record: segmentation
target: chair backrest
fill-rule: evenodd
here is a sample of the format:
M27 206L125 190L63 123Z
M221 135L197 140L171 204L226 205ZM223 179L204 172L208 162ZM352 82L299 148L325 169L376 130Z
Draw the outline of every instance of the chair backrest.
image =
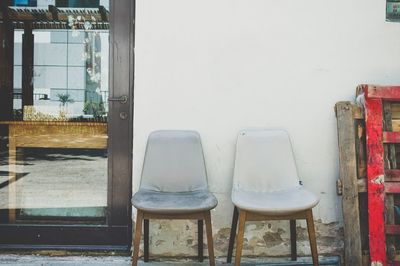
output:
M149 136L147 144L141 179L141 188L150 190L166 192L183 192L207 189L207 179L203 151L199 134L194 131L170 130L153 131Z
M284 130L280 129L257 129L240 131L237 142L235 164L233 182L233 189L236 190L268 192L283 190L299 186L299 180L295 163L291 144L288 133Z

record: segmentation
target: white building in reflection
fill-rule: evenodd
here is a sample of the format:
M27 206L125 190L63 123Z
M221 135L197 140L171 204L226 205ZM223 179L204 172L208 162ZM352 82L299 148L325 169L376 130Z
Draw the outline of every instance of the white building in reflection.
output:
M33 81L34 93L34 106L46 113L57 114L62 103L59 96L68 95L71 102L66 104L69 116L76 117L87 115L93 115L93 108L98 108L107 111L108 86L109 78L109 34L108 30L34 30L34 77ZM22 88L22 40L23 30L15 30L14 68L14 109L21 109L22 102L19 96ZM39 0L30 2L25 0L28 4L47 9L49 5L58 5L58 0ZM109 10L109 0L96 1Z

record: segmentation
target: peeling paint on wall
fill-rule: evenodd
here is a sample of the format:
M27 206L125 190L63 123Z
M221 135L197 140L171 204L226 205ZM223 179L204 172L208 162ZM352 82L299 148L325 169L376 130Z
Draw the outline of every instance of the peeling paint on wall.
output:
M150 255L162 257L188 257L197 256L197 221L179 221L157 220L150 220ZM269 256L273 257L282 256L290 256L290 238L289 221L266 221L264 222L247 222L246 226L243 251L243 256ZM320 219L315 222L317 236L318 254L340 254L343 250L343 229L337 222L327 223L322 223ZM222 228L213 228L213 232L215 253L216 257L223 257L227 255L230 230L229 226ZM307 230L304 221L297 221L297 248L299 256L303 256L310 255L310 249ZM207 254L207 248L206 237L204 234L204 254ZM143 251L143 245L141 245L141 251Z

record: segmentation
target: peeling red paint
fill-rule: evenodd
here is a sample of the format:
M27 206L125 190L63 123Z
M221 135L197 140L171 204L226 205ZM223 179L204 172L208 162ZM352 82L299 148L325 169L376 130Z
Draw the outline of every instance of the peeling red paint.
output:
M368 98L372 99L372 98L384 100L400 100L400 86L381 86L367 85L363 85L365 94L365 97Z
M384 203L385 191L384 172L384 165L383 156L384 152L383 141L382 103L382 99L372 99L368 97L370 92L367 87L365 92L366 98L366 119L367 153L367 165L368 187L368 201L369 223L370 255L371 265L387 265L386 260L386 248L384 214ZM400 98L400 89L399 91L399 100ZM381 93L380 89L378 92Z

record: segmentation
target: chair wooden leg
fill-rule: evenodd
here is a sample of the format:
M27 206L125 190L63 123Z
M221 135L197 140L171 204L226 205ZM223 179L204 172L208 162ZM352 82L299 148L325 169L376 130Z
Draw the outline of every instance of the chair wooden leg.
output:
M149 260L149 219L144 219L144 262L148 262Z
M234 245L236 234L237 225L238 221L238 216L239 216L237 207L235 206L234 208L232 220L230 235L229 242L227 259L227 263L231 263L232 259L232 256Z
M143 212L140 210L137 211L137 216L135 230L134 243L133 247L132 262L132 266L137 266L139 252L139 248L141 236L142 227L143 217Z
M209 260L210 266L215 266L215 260L214 253L213 240L212 229L211 220L211 216L210 211L208 211L204 213L206 229L207 241L208 250Z
M203 235L203 228L204 228L203 224L203 220L198 220L198 260L199 262L203 262L203 242L204 244Z
M235 266L240 266L242 250L243 246L244 235L247 212L243 210L239 210L239 226L237 240L236 249Z
M291 259L292 261L296 261L297 259L297 243L296 226L296 220L290 220L290 233L291 251Z
M316 237L313 217L312 210L310 209L306 211L306 215L307 225L310 243L311 251L312 255L313 263L314 266L318 266L319 265L318 258L317 245L316 241Z

